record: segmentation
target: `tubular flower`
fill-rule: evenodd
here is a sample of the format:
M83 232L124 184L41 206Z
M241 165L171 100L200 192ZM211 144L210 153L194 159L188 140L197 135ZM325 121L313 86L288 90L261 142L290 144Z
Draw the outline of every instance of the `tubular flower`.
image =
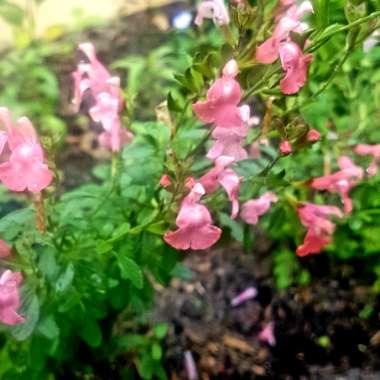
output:
M74 83L74 103L78 110L85 97L89 96L92 106L89 110L89 114L93 121L101 124L104 130L98 137L100 145L115 152L119 151L123 146L131 142L133 135L129 132L122 128L119 113L123 107L123 100L120 88L120 79L117 77L113 77L96 57L95 47L90 43L79 44L79 48L86 57L88 63L79 63L77 70L73 73Z
M0 278L0 321L5 324L10 325L14 325L25 322L25 319L16 312L20 306L19 286L22 281L22 277L21 273L17 272L13 272L9 270L4 271Z
M230 200L232 205L231 218L234 219L238 215L239 209L238 195L240 187L240 177L231 169L227 167L235 161L232 157L225 156L221 156L216 159L214 168L200 178L199 182L203 187L207 193L211 193L216 191L220 184L224 188Z
M52 174L44 160L44 153L41 144L39 143L37 134L32 124L28 118L24 117L20 118L17 122L17 127L14 127L9 110L5 108L0 108L0 120L7 130L1 132L1 153L3 153L6 146L7 146L9 153L6 161L0 164L0 179L6 187L12 191L21 192L26 190L35 193L40 192L48 186L49 186L53 178Z
M230 20L228 11L225 5L223 0L208 0L202 2L198 5L196 19L195 17L194 23L198 26L202 25L205 18L212 19L215 25L221 26L229 24Z
M325 190L334 193L339 193L342 199L344 206L344 212L347 214L351 212L353 207L351 198L349 196L349 192L351 188L355 186L359 180L363 178L364 174L363 169L357 166L353 163L349 157L345 156L341 156L338 160L338 164L341 170L333 174L320 177L313 180L311 184L311 187L318 190Z
M278 202L277 196L272 192L266 192L260 198L250 200L243 204L241 214L241 218L248 224L255 225L258 223L259 217L265 214L270 208L272 203Z
M331 242L333 233L335 229L335 224L328 219L331 215L340 218L343 216L342 212L336 206L316 205L311 203L307 203L297 210L302 225L308 229L302 245L297 248L296 254L301 257L313 254L320 253L324 248L327 245Z
M380 144L372 145L360 144L355 147L354 152L362 156L369 155L373 157L372 161L367 169L367 172L369 176L374 176L377 174L378 170L378 164L380 160Z
M228 156L233 157L236 161L245 160L248 156L247 151L241 146L247 136L252 123L252 119L250 116L250 111L249 106L245 105L239 107L241 117L244 123L243 127L237 127L225 128L217 127L212 131L212 136L216 141L207 154L207 158L214 160L221 156Z
M194 112L199 120L207 124L213 124L217 127L226 128L241 128L245 126L238 105L241 99L242 93L240 85L235 79L238 73L237 61L231 60L224 67L222 77L214 82L207 93L207 100L194 103L192 107Z
M266 64L274 63L279 57L280 53L279 51L281 44L290 40L290 32L302 33L305 29L305 25L301 21L301 19L305 13L312 12L314 11L310 2L306 1L297 6L294 1L286 1L281 3L284 5L293 5L285 12L277 17L277 24L273 32L272 36L262 43L256 50L256 60L261 63Z
M212 225L212 219L209 210L203 205L199 203L201 197L205 194L205 190L201 184L197 183L183 201L176 220L177 230L165 233L164 239L168 244L177 249L182 250L192 249L195 250L201 250L209 248L219 240L222 231L216 226Z
M271 346L275 346L276 344L276 339L274 333L274 324L273 322L269 322L260 332L258 336L258 338L259 340L268 344Z
M301 48L297 44L293 42L288 42L280 46L279 51L282 67L285 72L285 76L280 82L280 88L283 93L288 94L294 94L298 92L304 85L307 79L308 66L312 60L312 55L303 55Z

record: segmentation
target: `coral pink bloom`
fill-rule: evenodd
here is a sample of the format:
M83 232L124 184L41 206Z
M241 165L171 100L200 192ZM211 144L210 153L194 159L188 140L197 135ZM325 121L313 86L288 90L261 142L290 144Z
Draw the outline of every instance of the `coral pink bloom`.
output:
M241 217L246 223L254 225L258 224L259 217L265 214L270 208L272 203L278 202L277 196L272 192L266 192L260 198L250 200L243 204L241 213Z
M343 216L342 212L335 206L317 205L310 203L306 203L304 206L300 207L297 211L301 222L308 230L302 245L298 247L296 252L298 256L305 256L312 254L320 253L326 245L330 243L332 239L331 236L335 229L335 224L328 219L331 215L340 218Z
M9 256L10 256L12 248L3 240L0 240L0 258L5 258Z
M310 142L318 142L316 141L320 140L320 136L321 136L319 132L315 129L310 129L307 134L307 140Z
M276 342L275 336L274 333L274 323L272 322L270 322L261 330L258 336L258 338L259 340L268 344L271 346L275 346Z
M351 188L355 186L359 180L363 178L364 174L363 169L357 166L353 163L349 157L343 156L338 159L338 164L341 170L333 174L320 177L313 180L311 184L311 187L318 190L325 190L331 192L335 192L340 194L344 205L344 210L346 214L350 213L352 210L352 201L349 196L349 192Z
M230 21L229 14L223 0L208 0L200 3L197 10L197 14L194 23L198 26L202 25L205 18L212 19L215 24L219 26L228 25Z
M220 184L224 188L230 200L232 205L231 217L233 220L237 216L239 209L238 195L240 187L240 178L232 169L226 168L234 162L233 157L223 156L219 156L215 161L215 166L210 171L200 178L199 182L201 183L207 193L211 193L217 190Z
M280 4L283 6L290 6L296 4L296 0L280 0Z
M20 306L19 286L22 281L22 277L21 273L6 270L0 277L0 321L5 324L9 325L13 325L21 323L26 320L16 312Z
M194 103L192 107L194 112L199 120L207 124L214 124L218 127L227 128L236 128L243 127L244 123L238 105L241 99L241 89L240 85L235 79L237 72L237 62L232 60L227 63L223 70L222 78L216 80L207 92L207 100Z
M292 153L292 147L289 141L287 140L285 140L281 142L279 148L282 155L288 155Z
M288 94L294 94L298 92L304 85L307 79L308 66L312 60L312 55L303 55L302 51L296 43L292 42L288 42L282 45L281 45L279 50L282 67L285 72L285 76L280 82L280 88L283 93Z
M180 250L188 250L186 249L200 250L207 249L216 243L220 238L222 230L212 224L212 219L209 210L203 205L199 203L201 197L205 194L205 190L201 184L197 183L188 195L184 198L178 215L176 220L177 230L165 233L164 240L173 247Z
M279 15L276 19L278 22L273 32L272 36L262 43L256 50L256 60L261 63L266 64L274 63L279 57L280 51L279 51L281 44L289 40L290 31L300 33L304 31L304 25L300 20L305 13L314 11L309 1L305 1L299 7L295 4L288 9L285 14ZM288 1L286 5L292 5L293 2Z
M360 144L355 147L354 151L358 154L363 156L368 155L372 155L373 159L368 168L367 171L370 176L374 176L377 174L378 170L378 164L380 160L380 144L372 145Z
M44 156L43 151L34 128L29 119L25 117L20 118L17 122L17 127L13 126L9 110L5 108L0 108L0 119L7 129L7 142L10 152L9 158L0 165L0 179L7 188L13 191L19 192L27 190L31 192L40 192L47 187L51 183L53 176L48 167L44 162Z

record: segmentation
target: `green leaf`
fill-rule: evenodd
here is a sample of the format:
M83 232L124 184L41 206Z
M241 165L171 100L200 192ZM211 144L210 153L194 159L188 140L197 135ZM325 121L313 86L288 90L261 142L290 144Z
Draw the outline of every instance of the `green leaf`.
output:
M26 294L21 298L24 300L24 304L20 310L20 314L24 316L25 322L21 324L14 326L11 330L13 337L17 340L22 341L28 338L33 332L36 326L39 319L40 311L40 305L39 300L35 294L30 295Z
M155 336L159 339L163 339L167 334L168 330L168 324L164 323L160 323L154 327L154 332Z
M40 333L47 338L52 340L58 337L59 335L59 328L53 316L49 315L40 321L37 328L39 332Z
M153 359L157 361L159 361L162 357L162 350L161 346L157 343L153 343L151 350L151 354Z
M0 233L2 237L7 240L12 240L20 233L26 229L30 229L35 223L35 211L31 208L26 208L14 211L8 214L0 220Z
M56 286L56 291L59 292L64 292L71 284L74 278L74 267L72 263L71 262L68 266L60 276L57 281Z
M100 346L102 342L102 333L98 324L96 320L89 318L84 321L84 324L80 330L79 333L83 340L91 347L96 348Z
M130 280L133 285L138 289L142 289L143 285L143 274L140 268L136 262L132 259L121 254L117 254L118 263L121 273L122 278Z

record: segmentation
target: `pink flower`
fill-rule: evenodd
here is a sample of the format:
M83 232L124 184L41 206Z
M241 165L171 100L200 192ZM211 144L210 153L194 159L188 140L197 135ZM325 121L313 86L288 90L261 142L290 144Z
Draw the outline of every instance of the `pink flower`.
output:
M209 0L201 2L198 6L197 13L194 23L198 26L202 25L205 18L212 19L215 24L219 26L228 25L230 21L229 14L223 0Z
M244 123L243 127L237 127L225 128L217 127L212 131L212 136L216 141L207 154L207 158L214 160L221 156L228 156L233 157L236 161L245 160L248 156L246 150L241 146L247 136L253 119L250 116L250 111L249 106L245 105L239 107L241 117Z
M362 156L368 155L372 155L373 159L369 166L367 170L369 176L374 176L377 174L378 170L378 164L380 160L380 144L372 145L371 145L360 144L355 147L354 152Z
M2 133L2 152L6 144L3 144L6 135L6 140L9 151L9 156L6 161L0 164L0 179L6 187L12 191L19 192L27 190L34 193L39 192L49 186L53 178L53 176L48 167L45 163L43 150L37 136L35 129L29 119L25 117L20 118L17 122L17 127L13 126L11 115L8 109L4 108L0 108L0 119L8 131Z
M216 80L207 92L207 101L199 101L193 104L193 110L199 120L207 124L215 124L216 127L229 128L240 128L244 126L244 122L242 119L241 112L238 106L241 99L241 89L240 85L235 79L237 72L237 62L232 60L227 63L224 68L222 78Z
M180 250L188 250L186 249L200 250L207 249L213 245L219 240L222 231L217 227L212 224L212 219L209 210L203 205L199 203L201 197L205 194L205 190L201 184L197 183L188 195L184 198L178 215L176 220L177 230L165 233L164 240L173 247Z
M320 140L320 136L321 136L319 132L315 129L310 129L307 134L307 140L310 142L318 142L316 141Z
M274 324L273 322L269 322L260 332L258 336L258 338L259 340L268 344L271 346L275 346L276 344L276 339L274 333Z
M292 147L289 141L287 140L285 140L281 142L279 148L282 155L288 155L292 153Z
M270 192L266 192L260 198L250 200L243 204L242 208L241 217L246 223L254 225L258 224L259 217L265 214L270 208L272 203L279 201L277 197L274 193Z
M9 257L11 253L12 247L7 244L4 240L0 240L0 258L3 259Z
M247 301L248 300L256 297L258 293L257 289L254 287L249 287L244 290L244 291L240 293L235 297L231 300L231 306L235 307Z
M294 94L298 92L304 85L307 79L308 66L312 60L312 55L303 55L302 51L296 43L292 42L288 42L280 46L279 51L282 67L285 72L285 76L280 82L280 88L283 93L288 94Z
M305 1L298 6L295 4L286 10L285 14L278 15L277 20L278 22L273 32L272 36L262 43L256 50L256 60L261 63L266 64L270 64L275 62L279 58L280 52L279 50L282 43L288 42L290 40L289 36L291 31L292 32L302 33L305 29L304 24L300 21L305 13L314 11L309 1ZM292 1L286 1L287 5L291 5Z
M342 213L336 206L316 205L311 203L307 203L297 210L302 225L308 229L303 245L299 246L296 251L297 255L303 257L312 254L320 253L326 245L330 243L332 239L331 236L335 229L335 224L328 219L331 215L340 218L344 215Z
M233 170L228 168L235 160L231 157L225 156L221 156L216 159L214 168L201 177L199 181L207 193L212 193L216 191L220 184L224 188L230 200L232 205L231 218L234 219L238 215L239 209L238 195L240 187L240 178Z
M296 0L280 0L281 5L284 6L289 6L294 5L296 4Z
M320 177L313 180L311 184L311 187L318 190L325 190L331 192L335 192L340 194L344 205L344 210L346 214L350 213L352 210L352 201L349 196L349 192L357 183L364 176L363 169L357 166L353 163L349 157L345 156L341 156L338 160L338 164L341 170L333 174Z
M170 177L166 174L164 174L161 178L159 183L160 185L161 186L165 188L171 185L172 182L171 181Z
M13 272L9 270L4 271L0 278L0 321L5 324L10 325L14 325L22 323L26 320L16 312L20 306L19 286L22 281L22 277L21 273L17 272Z

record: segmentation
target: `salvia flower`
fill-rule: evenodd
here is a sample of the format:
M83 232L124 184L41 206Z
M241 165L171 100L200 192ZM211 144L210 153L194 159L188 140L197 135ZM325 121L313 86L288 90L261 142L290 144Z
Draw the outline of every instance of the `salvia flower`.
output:
M355 147L354 152L362 156L370 155L373 158L371 162L369 167L367 168L367 172L370 176L374 176L377 174L378 170L378 164L380 161L380 144L370 145L362 144L360 144Z
M285 72L285 76L280 82L280 87L281 91L285 94L294 94L298 92L304 85L307 79L308 66L312 60L312 55L304 55L299 45L293 42L288 42L280 46L279 51L282 67Z
M324 249L324 247L330 243L332 239L332 235L335 229L335 224L328 219L333 216L341 218L343 215L339 208L334 206L320 205L316 205L311 203L307 203L297 210L298 215L303 226L307 228L307 232L302 245L298 247L296 253L301 257L319 253Z
M349 193L352 187L356 185L358 181L362 179L364 175L363 169L354 164L348 156L342 156L338 159L338 163L340 170L333 174L320 177L313 180L311 184L311 187L318 190L325 190L334 193L339 193L342 199L345 213L347 214L351 212L353 207L351 197L350 199Z
M259 332L258 339L263 342L266 343L271 346L275 346L276 344L276 339L274 333L274 322L269 322L268 324L264 326L262 330Z
M274 203L278 201L277 195L272 192L266 192L260 198L250 200L243 204L242 209L240 216L247 223L253 225L257 224L260 216L264 215L270 208L272 203Z
M45 164L44 153L36 132L30 120L25 117L20 118L14 127L9 110L4 107L0 109L0 120L5 128L1 135L1 151L3 157L7 156L6 161L0 164L0 179L5 186L12 191L21 192L26 190L35 193L40 192L52 183L53 176L46 163Z
M22 281L22 277L21 273L17 272L13 272L9 270L4 271L0 278L0 321L5 324L10 325L14 325L25 322L25 319L17 313L17 312L20 307L20 303L19 286Z
M196 19L195 17L194 23L198 26L202 25L205 18L212 19L216 26L221 26L228 25L230 21L229 13L225 5L223 0L205 0L198 5Z
M199 120L207 124L214 124L214 126L224 128L239 128L244 127L244 122L242 118L241 111L238 106L241 99L242 93L240 85L235 79L238 73L237 62L231 59L224 67L222 77L215 81L207 92L207 100L194 103L192 107L194 112Z
M208 172L199 179L200 184L201 184L207 193L213 193L218 189L219 185L224 188L230 200L232 205L231 218L234 219L238 215L239 209L239 204L238 197L240 186L241 181L239 176L231 169L229 167L234 161L234 157L223 156L219 156L215 161L215 166Z
M258 293L257 289L256 288L251 286L251 287L246 288L244 291L240 293L235 297L231 300L231 306L235 307L240 305L245 302L256 297Z
M81 62L78 66L77 70L73 73L74 83L74 103L78 111L83 100L88 98L91 105L89 110L89 114L93 121L100 124L104 130L99 136L98 140L100 145L115 152L119 151L125 145L131 142L133 135L129 132L122 128L119 114L123 107L123 99L120 88L120 79L111 75L101 62L97 59L95 48L91 43L84 43L79 45L79 49L85 56L88 62Z
M212 219L209 211L206 206L200 204L200 199L205 193L203 186L199 183L197 183L183 201L176 220L177 230L165 233L164 240L173 247L180 250L188 250L186 249L200 250L207 249L216 243L220 238L222 230L212 224Z

